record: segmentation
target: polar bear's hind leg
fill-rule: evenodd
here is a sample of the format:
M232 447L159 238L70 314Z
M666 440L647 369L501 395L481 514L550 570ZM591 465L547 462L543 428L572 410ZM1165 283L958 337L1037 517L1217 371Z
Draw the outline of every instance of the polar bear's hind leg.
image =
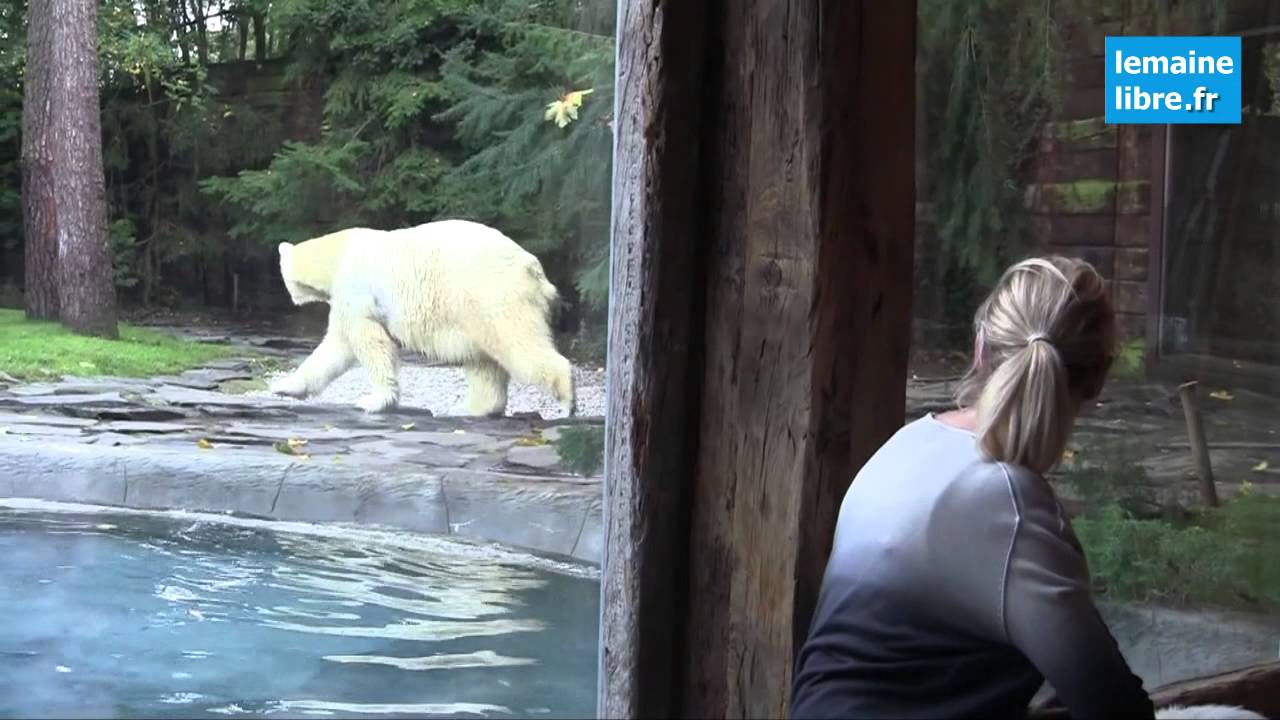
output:
M539 386L550 392L560 404L566 415L573 416L576 412L575 390L571 362L558 352L549 337L534 343L508 348L495 356L515 381Z

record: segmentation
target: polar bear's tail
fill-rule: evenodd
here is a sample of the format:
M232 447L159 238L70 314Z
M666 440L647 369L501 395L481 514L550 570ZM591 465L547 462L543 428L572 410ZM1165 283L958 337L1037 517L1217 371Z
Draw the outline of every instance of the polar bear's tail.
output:
M551 310L557 303L560 296L558 290L547 278L539 261L535 258L528 266L528 271L533 279L538 291L540 298L543 302L544 314L549 314Z

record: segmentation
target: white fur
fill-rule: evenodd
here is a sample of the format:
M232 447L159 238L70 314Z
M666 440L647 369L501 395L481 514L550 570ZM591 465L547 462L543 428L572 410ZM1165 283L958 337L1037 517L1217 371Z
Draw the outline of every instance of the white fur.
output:
M398 405L398 344L418 352L433 361L464 366L468 385L468 412L477 416L505 413L509 378L541 386L552 392L570 415L576 410L570 362L555 349L549 321L552 306L558 290L547 280L538 259L497 230L469 221L447 220L394 231L353 228L297 244L279 245L281 274L295 304L329 302L330 316L325 338L295 372L271 384L271 392L301 398L316 394L357 363L367 370L375 388L356 404L367 412L379 412Z
M1238 706L1212 705L1196 705L1194 706L1170 706L1156 710L1155 717L1159 720L1267 720L1265 716Z

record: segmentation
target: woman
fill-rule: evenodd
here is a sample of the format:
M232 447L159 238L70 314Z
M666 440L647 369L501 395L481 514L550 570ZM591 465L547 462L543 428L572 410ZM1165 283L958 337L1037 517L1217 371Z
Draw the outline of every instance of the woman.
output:
M1153 706L1139 679L1132 673L1093 603L1085 557L1044 475L1062 456L1076 416L1102 389L1116 346L1115 318L1100 275L1084 261L1051 256L1027 260L1011 267L976 313L975 360L957 395L959 410L909 423L875 454L856 477L841 506L832 553L809 637L797 659L792 702L793 718L1009 718L1025 716L1030 699L1047 679L1073 718L1153 718Z

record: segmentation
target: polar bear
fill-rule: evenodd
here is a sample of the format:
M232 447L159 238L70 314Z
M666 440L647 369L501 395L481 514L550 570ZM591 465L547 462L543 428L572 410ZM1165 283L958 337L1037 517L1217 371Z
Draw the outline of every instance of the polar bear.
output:
M353 227L296 244L282 243L278 246L281 275L295 305L326 301L330 307L327 331L321 343L295 371L271 384L272 393L299 398L315 395L358 362L370 375L374 389L357 401L357 407L374 414L399 404L399 345L423 354L430 360L463 366L468 385L467 412L473 415L500 415L505 413L509 378L547 388L570 415L575 414L575 392L570 362L555 349L548 317L559 292L547 279L539 260L497 229L465 220L445 220L389 231Z

